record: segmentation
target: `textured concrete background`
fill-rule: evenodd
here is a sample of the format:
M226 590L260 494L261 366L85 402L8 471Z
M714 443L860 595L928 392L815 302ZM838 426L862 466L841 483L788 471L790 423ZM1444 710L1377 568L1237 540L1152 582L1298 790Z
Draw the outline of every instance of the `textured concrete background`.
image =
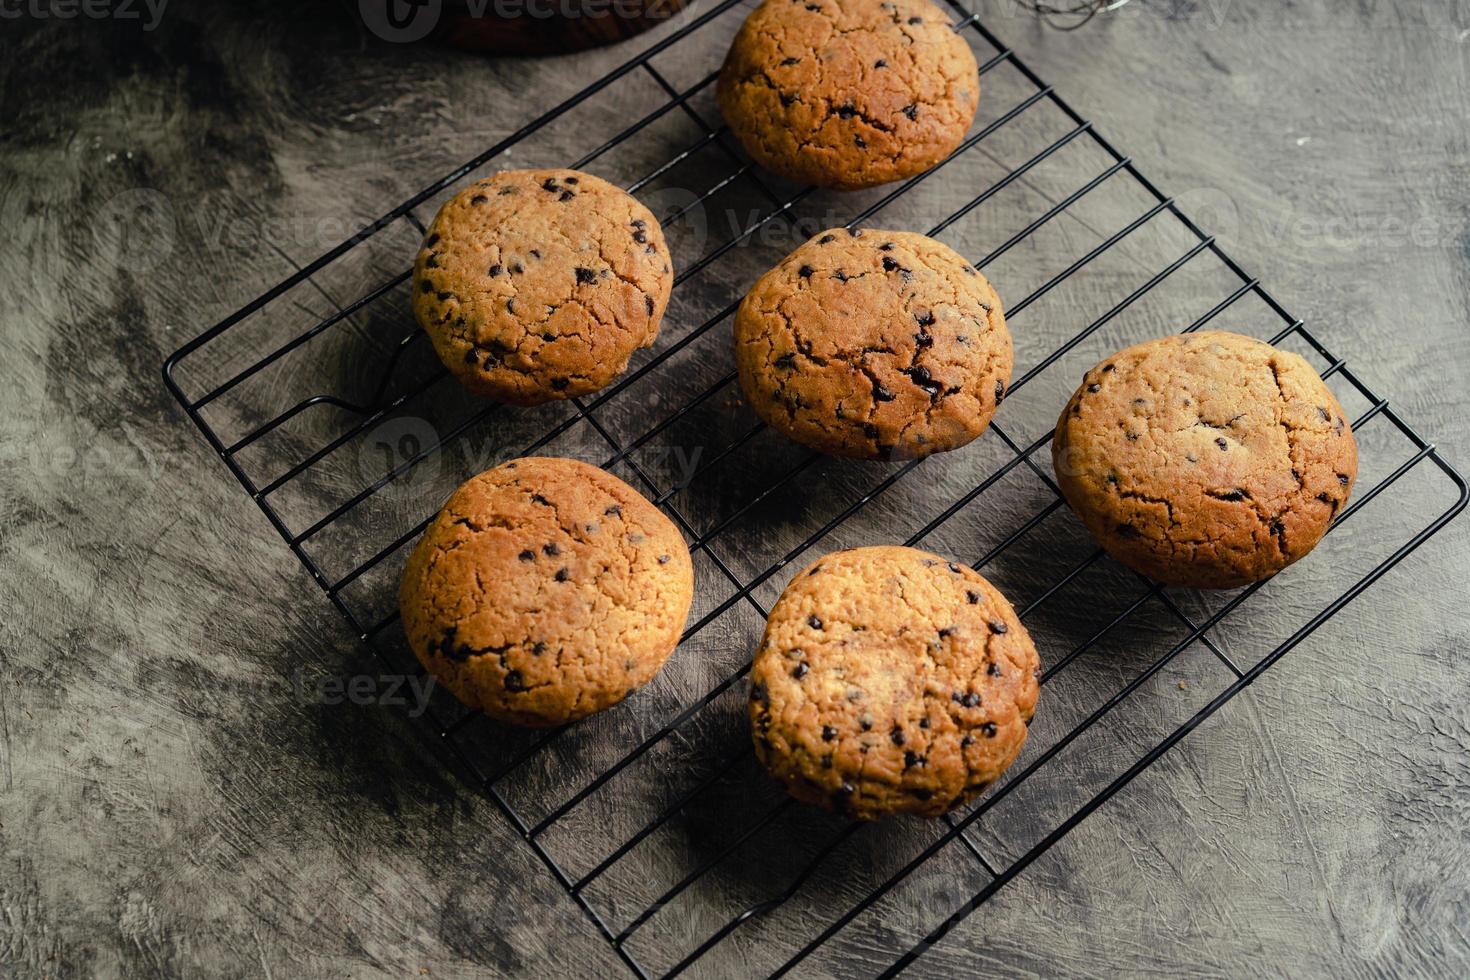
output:
M524 62L383 42L364 30L353 4L170 5L153 31L137 21L25 15L0 23L0 316L5 342L0 481L0 973L18 976L616 975L623 966L501 813L440 758L400 710L341 702L331 684L379 670L165 392L157 372L167 353L387 208L645 45ZM1463 976L1470 972L1470 672L1466 671L1470 523L1460 520L1407 560L1066 838L915 964L917 975L1271 974ZM984 19L1318 333L1458 464L1470 461L1470 10L1435 0L1134 2L1118 14L1066 35L995 3ZM977 825L972 840L993 864L1006 864L1225 685L1224 668L1195 648L1149 682L1096 738L1088 736ZM760 618L739 602L674 659L657 687L565 739L502 786L513 807L535 819L746 658ZM1224 653L1248 666L1454 499L1421 468L1212 634ZM739 749L738 687L542 840L559 863L583 873L671 794ZM782 910L746 926L700 965L707 976L768 971L943 829L902 822L861 833ZM740 907L775 893L836 826L798 807L638 935L632 948L649 969L665 969ZM614 929L778 800L747 764L588 892ZM984 885L982 869L956 844L805 967L816 975L871 975ZM1154 603L1136 628L1080 658L1047 687L1024 764L1178 638L1179 622ZM1222 279L1202 271L1009 401L1001 423L1023 443L1041 433L1085 363L1118 344L1186 323L1220 298ZM873 482L873 471L831 466L732 532L722 558L745 581ZM1023 370L1188 244L1161 234L1015 319ZM344 340L264 381L250 396L277 410L326 382L362 394L403 328L401 303L353 320ZM994 436L892 493L824 548L906 536L1007 457ZM979 154L879 217L923 228L961 203L1058 134L1054 120L1008 127ZM1112 197L990 272L1005 298L1024 294L1146 203ZM657 102L643 76L515 152L505 164L568 162ZM1048 499L1024 469L925 542L973 561ZM714 340L605 409L606 427L626 439L728 368ZM1138 587L1105 566L1072 597L1041 607L1032 626L1048 662L1085 637ZM1064 513L986 572L1022 602L1036 597L1089 547ZM340 278L290 297L275 319L298 329L403 265L415 236L400 222ZM1040 169L948 240L982 256L1078 181ZM741 250L684 289L665 335L721 306L799 236ZM749 466L690 488L680 507L704 530L797 457L771 445ZM467 452L369 517L341 552L360 561L477 462ZM742 433L750 417L731 394L642 459L658 480L687 451ZM699 133L677 112L663 130L605 160L606 172L630 180ZM711 71L738 13L658 63L678 87ZM375 472L366 451L301 495L301 514L348 495ZM1365 488L1408 454L1385 426L1364 428ZM749 187L702 214L704 237L760 205ZM718 175L714 158L651 192L666 206ZM882 194L813 200L802 221L842 220ZM981 121L994 118L1020 88L999 69L987 78ZM557 417L492 423L493 455ZM703 558L701 614L731 592ZM607 453L580 425L553 450ZM514 734L483 730L482 757L503 760ZM1220 599L1179 594L1179 608L1199 619ZM247 405L218 417L226 429L259 416ZM1274 333L1262 316L1219 325ZM415 419L464 406L439 398ZM768 604L782 577L755 591Z

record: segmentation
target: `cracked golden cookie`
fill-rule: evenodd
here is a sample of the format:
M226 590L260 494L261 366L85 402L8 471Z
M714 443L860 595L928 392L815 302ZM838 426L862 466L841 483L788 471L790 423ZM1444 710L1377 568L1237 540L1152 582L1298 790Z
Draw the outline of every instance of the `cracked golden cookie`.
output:
M1023 746L1039 693L1037 652L1008 601L975 570L916 549L890 546L861 548L829 554L795 576L773 608L752 666L749 711L757 757L794 797L863 820L894 813L942 814L978 795L1008 768Z
M596 467L569 459L534 457L509 461L476 476L459 487L427 529L406 564L398 594L402 619L410 646L425 668L464 703L505 722L542 727L568 722L612 706L651 679L677 645L692 599L692 565L684 539L665 515L624 482Z
M1091 369L1061 415L1052 445L1060 490L1086 526L1112 557L1158 582L1200 588L1233 588L1267 578L1311 551L1348 499L1358 470L1355 438L1338 401L1305 359L1255 339L1227 332L1214 331L1166 337L1123 349Z
M929 0L766 0L742 25L726 58L717 85L717 99L725 119L752 158L771 171L791 179L837 189L859 189L912 176L938 164L958 146L973 119L979 96L978 68L967 43L953 31L945 14Z
M444 364L472 392L510 404L527 405L588 394L604 387L624 370L634 350L653 344L673 286L670 256L657 220L637 199L598 177L572 170L504 171L467 187L444 204L426 234L413 271L413 310Z
M740 382L750 404L760 419L798 442L828 454L865 459L915 458L960 447L982 434L1005 394L1012 368L1012 346L999 299L987 280L945 244L915 233L833 229L807 241L755 284L736 311L734 330Z

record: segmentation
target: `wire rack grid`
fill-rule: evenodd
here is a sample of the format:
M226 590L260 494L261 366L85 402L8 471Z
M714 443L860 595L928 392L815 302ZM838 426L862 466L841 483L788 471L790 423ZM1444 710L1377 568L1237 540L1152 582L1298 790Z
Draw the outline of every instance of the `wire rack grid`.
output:
M1467 483L1374 391L957 0L954 27L974 46L987 93L972 133L945 163L894 188L847 196L788 186L755 170L720 124L710 96L719 57L743 14L738 0L726 0L671 27L660 41L418 193L181 348L164 365L167 387L338 611L388 669L419 673L397 627L393 588L406 551L455 483L500 459L540 452L587 456L640 486L683 529L697 562L698 598L677 654L650 688L605 714L549 733L504 729L439 694L422 720L450 764L486 793L635 976L872 972L875 945L889 958L883 976L903 970L1184 737L1465 508ZM758 775L741 718L748 659L769 605L798 561L820 549L897 539L967 557L1012 596L1043 652L1045 693L1025 753L984 798L934 824L856 825L794 804ZM1036 460L1077 373L1126 340L1209 325L1228 313L1229 325L1308 355L1355 415L1364 480L1321 547L1341 560L1301 563L1284 576L1310 605L1295 628L1267 638L1238 629L1244 604L1271 601L1272 582L1210 596L1160 588L1112 564L1070 520L1048 468ZM882 220L951 240L998 284L1017 343L1018 374L988 435L949 457L866 465L827 459L776 439L739 403L725 326L752 278L820 226L864 226ZM539 137L592 147L569 166L600 171L656 206L681 266L662 336L616 383L594 396L524 411L472 400L447 379L408 312L408 269L429 209L492 166L536 158ZM1378 500L1406 480L1427 481L1417 499L1445 498L1430 518ZM1112 764L1097 766L1099 737ZM626 126L631 103L648 107Z

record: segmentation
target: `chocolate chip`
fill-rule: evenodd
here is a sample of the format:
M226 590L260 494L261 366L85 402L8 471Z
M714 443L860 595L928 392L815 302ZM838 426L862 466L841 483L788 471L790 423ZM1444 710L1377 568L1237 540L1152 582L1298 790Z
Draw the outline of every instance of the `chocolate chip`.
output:
M777 358L774 362L775 367L785 370L790 370L794 368L795 364L795 355L791 353L787 353Z
M849 119L857 114L857 110L854 104L849 101L840 106L837 111L838 116L843 119Z
M957 631L957 628L953 626L942 628L938 631L938 636L942 639L952 635Z
M854 145L859 149L865 149L867 145L865 141L861 135L854 135Z
M832 277L843 283L849 280L850 277L841 269L837 269L832 273Z
M913 788L908 791L920 801L927 801L933 797L933 791L925 788Z
M566 183L574 185L580 182L576 176L569 176L564 179Z
M901 111L905 116L911 120L915 120L917 116L917 106L914 104L910 104L903 107Z
M1086 390L1090 393L1096 393L1100 391L1100 385L1095 383L1088 385Z
M565 378L554 378L551 382L551 387L555 390L565 390L569 385L571 379Z
M1217 437L1215 442L1222 451L1228 451L1228 443L1226 439L1222 437Z
M549 192L556 192L561 189L557 184L555 178L549 177L542 183L541 187Z
M829 742L835 739L837 735L837 730L832 726L824 726L821 733L823 741Z
M973 737L969 735L964 735L961 741L961 746L966 747L970 746L974 741Z
M806 10L814 12L818 12L822 9L820 5L816 4L806 4L805 7Z
M507 312L513 315L515 314L515 303L513 298L511 299L507 299L506 304L506 308Z
M570 190L563 190L558 199L563 202L571 200L576 197L575 193Z
M997 733L997 726L992 722L987 722L980 726L981 732L988 738L993 738Z
M827 754L821 757L821 763L822 767L828 769L832 768L833 762L833 758L831 754Z
M1336 475L1340 485L1347 486L1351 479L1345 474L1340 473Z
M874 64L873 68L879 69L887 67L887 62L883 59L878 59Z
M987 673L989 676L996 677L1000 676L1001 670L998 663L992 662L987 665Z
M799 680L803 678L809 671L809 665L804 661L797 664L791 673L792 677Z
M922 17L914 16L909 18L907 23L910 25L918 25L923 23Z
M791 66L799 63L800 59L795 57L789 57L782 60L781 65L784 66Z
M436 298L441 302L446 301L452 297L452 293L448 291L441 291L436 294Z
M1111 364L1106 364L1101 369L1103 373L1107 373L1115 371L1115 365Z
M875 439L878 437L879 433L878 427L874 424L870 423L866 423L863 428L865 437L869 439Z
M820 238L817 244L826 244L831 242L835 240L835 236L831 234L827 234Z
M482 205L488 202L488 198L482 194L477 194L472 197L471 201L472 205Z
M903 731L900 726L895 725L890 732L890 738L894 745L903 745L905 742L905 736Z
M503 266L499 264L491 265L488 271L489 275L493 277L500 275L503 270Z
M561 553L559 547L553 542L543 546L542 550L545 555L552 557L558 556Z
M799 276L804 279L808 279L812 276L814 271L812 267L808 265L802 265L798 272Z
M419 287L421 292L426 294L433 291L433 285L426 279L420 281Z
M899 265L895 260L890 257L885 256L882 260L882 267L884 271L891 272L899 270Z
M920 718L919 727L922 729L930 729L930 721L928 717Z
M779 101L783 107L789 107L796 101L796 97L791 94L782 92L779 96Z
M980 600L980 595L976 592L967 590L966 595L969 604L978 604Z
M873 388L873 396L876 401L883 402L891 401L895 399L895 394L879 383L875 382Z
M992 633L999 635L1003 635L1008 633L1008 627L1005 622L998 620L993 620L988 625Z
M916 366L902 372L910 377L914 384L928 392L932 396L937 395L943 388L942 384L934 380L927 369L922 366Z
M935 318L932 311L923 311L915 315L915 320L921 326L927 327L935 323Z
M873 726L873 722L871 718L867 716L863 716L859 721L860 727L863 731L870 731Z
M997 380L995 387L995 399L998 406L1003 400L1005 396L1005 384L1004 380Z
M590 284L596 282L597 276L593 270L581 267L575 267L575 272L576 282L580 284Z
M1330 414L1326 408L1322 407L1317 407L1317 413L1322 421L1330 421Z
M606 516L621 516L622 513L620 505L612 505L605 509L604 514Z
M568 568L563 567L556 572L554 577L556 582L566 582L570 577Z
M815 615L809 616L807 621L810 628L814 630L823 630L823 624L820 618Z
M472 364L477 364L478 362L476 349L471 348L466 351L464 359L465 363Z
M904 768L912 768L916 766L922 766L926 760L917 753L911 750L906 750L904 754Z
M520 671L514 669L507 672L504 681L504 685L507 690L513 692L522 692L527 690L523 677Z

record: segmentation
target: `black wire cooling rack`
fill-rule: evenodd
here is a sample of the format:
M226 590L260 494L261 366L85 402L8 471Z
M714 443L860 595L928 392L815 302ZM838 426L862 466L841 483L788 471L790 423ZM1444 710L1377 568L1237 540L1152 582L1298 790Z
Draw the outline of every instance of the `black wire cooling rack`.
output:
M721 126L711 100L714 71L744 11L724 0L431 185L177 351L163 369L169 389L341 614L394 672L419 671L396 626L395 584L406 550L456 483L503 458L540 452L591 458L640 486L683 528L695 556L699 593L679 650L652 685L612 710L564 729L534 733L500 727L439 693L423 719L453 765L488 795L635 975L830 972L901 971L1157 759L1463 509L1467 484L1398 414L1099 133L956 1L950 3L986 77L980 115L960 150L938 168L891 188L845 196L789 186L754 170ZM791 802L754 767L743 719L744 677L768 607L796 566L825 549L898 540L969 559L1013 598L1043 654L1043 695L1024 755L989 794L943 820L857 825ZM1220 319L1311 358L1357 421L1361 488L1316 553L1274 580L1227 594L1163 590L1114 565L1080 532L1037 455L1080 372L1124 343ZM994 426L970 448L926 460L867 465L815 456L765 431L738 399L727 322L747 285L793 246L827 225L857 225L925 230L977 259L1006 300L1019 371ZM425 215L460 187L496 167L572 165L618 180L660 212L680 270L661 337L615 384L592 397L525 410L474 401L447 378L410 316L407 284ZM1231 221L1229 201L1191 191L1220 221ZM1443 496L1445 508L1430 519L1402 502ZM1297 616L1236 614L1253 600ZM565 146L591 147L570 163Z

